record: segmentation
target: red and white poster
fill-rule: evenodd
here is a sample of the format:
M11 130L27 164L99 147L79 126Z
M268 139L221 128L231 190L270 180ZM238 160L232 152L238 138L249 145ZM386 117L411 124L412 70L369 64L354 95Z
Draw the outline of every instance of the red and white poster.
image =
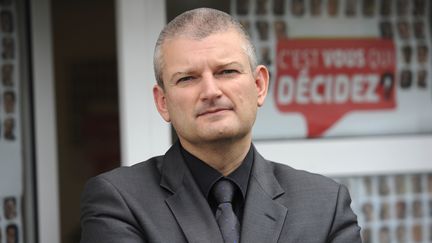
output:
M264 64L270 69L271 79L269 93L265 104L259 111L253 134L255 139L273 139L335 137L430 133L432 129L431 36L427 12L429 1L292 1L253 1L247 9L242 5L244 1L233 1L233 12L250 34L256 47L260 63Z
M299 113L304 117L307 129L307 137L320 137L340 119L349 112L362 111L387 111L396 109L395 74L395 50L393 42L388 40L374 39L287 39L278 41L277 50L277 70L275 82L273 89L272 102L280 114Z

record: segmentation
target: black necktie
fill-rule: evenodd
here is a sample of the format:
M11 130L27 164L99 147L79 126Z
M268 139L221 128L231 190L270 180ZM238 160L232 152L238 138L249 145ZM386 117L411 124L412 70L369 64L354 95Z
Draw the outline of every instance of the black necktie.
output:
M233 210L232 201L234 197L235 191L235 185L231 181L224 179L220 179L213 187L213 194L217 204L218 205L215 216L221 232L225 243L239 243L240 233L240 225L238 220Z

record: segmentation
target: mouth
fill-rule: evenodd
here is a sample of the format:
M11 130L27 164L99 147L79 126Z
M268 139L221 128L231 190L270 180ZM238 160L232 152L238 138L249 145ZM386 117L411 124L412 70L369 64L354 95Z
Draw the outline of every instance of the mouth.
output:
M198 113L197 117L208 115L218 114L226 111L230 111L233 109L229 108L216 108L212 109L205 110L202 112Z

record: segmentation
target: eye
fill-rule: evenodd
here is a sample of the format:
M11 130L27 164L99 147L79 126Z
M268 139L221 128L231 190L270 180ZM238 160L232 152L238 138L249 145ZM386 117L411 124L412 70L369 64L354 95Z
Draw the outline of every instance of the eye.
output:
M236 77L240 72L238 70L234 69L225 69L218 71L215 76L219 78L226 79L231 79Z
M188 81L193 79L195 77L191 76L185 76L187 77L183 77L177 80L177 83Z
M223 70L219 73L223 75L232 74L238 73L238 71L234 69L225 69L227 70Z

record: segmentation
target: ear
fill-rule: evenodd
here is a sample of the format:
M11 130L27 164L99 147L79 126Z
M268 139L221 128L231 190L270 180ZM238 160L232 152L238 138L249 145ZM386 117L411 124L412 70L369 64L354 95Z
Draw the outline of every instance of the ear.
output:
M158 84L154 85L153 90L154 101L157 109L159 113L165 121L170 122L170 118L167 106L166 98L164 89L158 85L156 85Z
M255 81L257 92L258 98L257 103L260 108L264 103L268 91L269 81L269 72L267 68L263 65L258 65L256 69L255 70Z

